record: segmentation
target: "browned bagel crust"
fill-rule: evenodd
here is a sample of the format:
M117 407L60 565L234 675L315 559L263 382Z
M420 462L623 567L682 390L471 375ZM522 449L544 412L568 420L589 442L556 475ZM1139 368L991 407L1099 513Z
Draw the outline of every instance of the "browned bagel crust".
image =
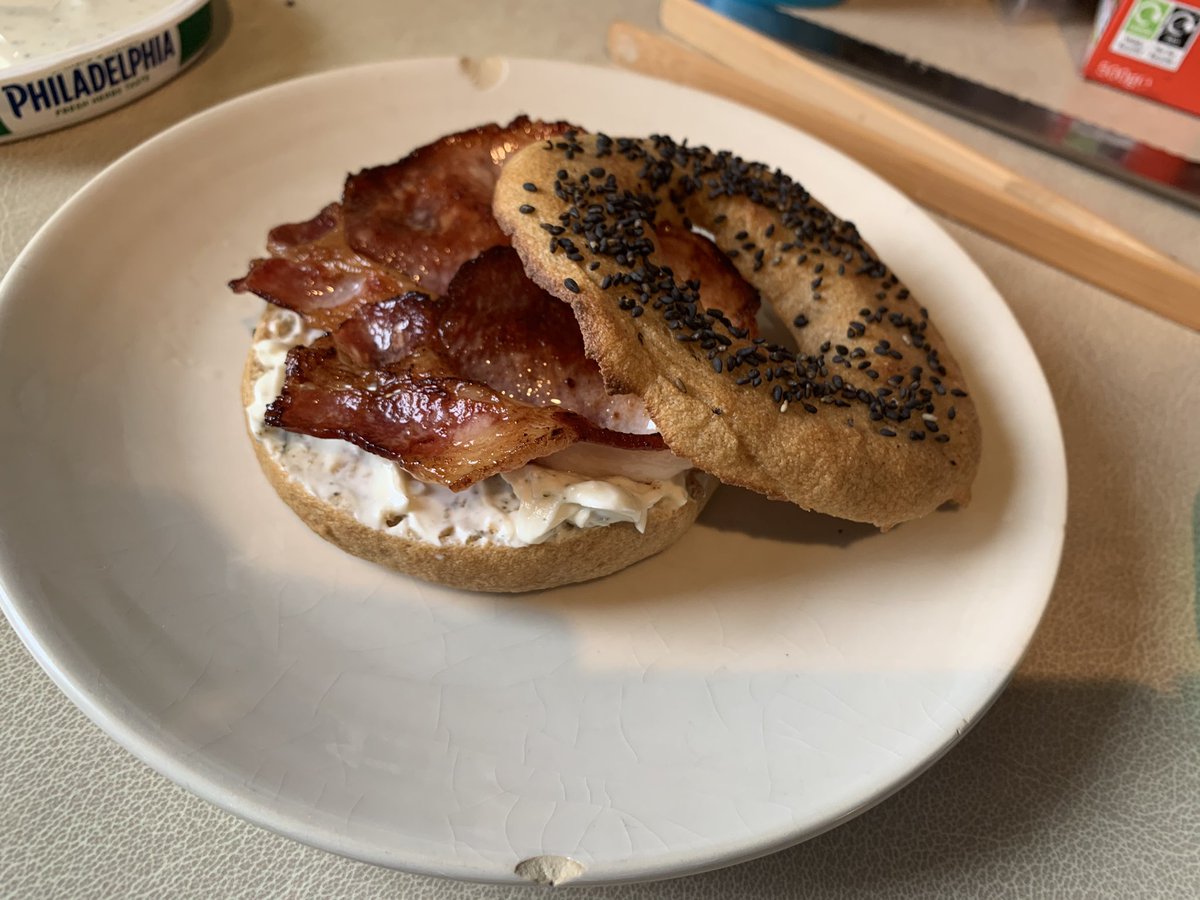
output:
M377 530L356 520L352 515L317 498L283 469L246 427L260 465L270 484L289 507L316 533L348 553L424 580L464 590L495 592L522 592L550 588L609 575L662 551L681 537L691 526L717 487L717 480L694 470L688 480L689 499L683 506L668 511L660 504L650 509L645 533L639 533L631 522L588 528L563 527L541 544L515 548L478 543L439 546ZM253 403L253 385L263 371L252 349L244 367L241 389L243 408ZM268 336L261 321L253 340Z
M809 509L886 528L928 513L947 501L967 502L982 446L978 418L959 367L919 303L861 239L853 225L836 218L786 175L728 154L681 146L665 138L619 139L568 132L559 139L528 146L506 164L494 195L493 212L525 263L527 273L550 293L572 304L590 356L598 361L609 391L641 394L668 446L718 478ZM680 285L661 267L653 243L653 223L665 220L705 228L790 328L798 350L751 343L706 309L716 304L690 285Z

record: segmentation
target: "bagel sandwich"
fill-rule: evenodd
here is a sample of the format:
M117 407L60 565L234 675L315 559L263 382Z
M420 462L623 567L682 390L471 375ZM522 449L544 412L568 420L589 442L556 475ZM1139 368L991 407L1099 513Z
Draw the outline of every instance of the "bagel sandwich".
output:
M242 400L256 457L275 491L311 529L347 552L422 579L462 589L509 592L534 590L608 575L658 552L687 532L720 480L825 513L889 528L950 502L966 503L980 452L978 420L960 370L925 310L859 235L783 174L734 156L657 139L617 139L523 118L447 136L396 163L349 176L341 199L307 222L277 227L268 238L268 253L230 286L269 301L253 336L242 379ZM787 347L758 337L756 317L761 296L790 327Z

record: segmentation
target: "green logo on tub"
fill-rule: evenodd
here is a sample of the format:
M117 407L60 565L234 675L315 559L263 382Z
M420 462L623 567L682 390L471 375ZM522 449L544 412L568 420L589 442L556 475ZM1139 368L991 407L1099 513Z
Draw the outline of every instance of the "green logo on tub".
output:
M11 115L10 122L22 119L27 114L38 113L89 98L93 103L119 92L118 88L125 83L145 77L152 70L177 58L174 29L143 41L127 46L110 55L89 61L35 80L4 84L1 90Z
M1134 36L1150 39L1156 35L1160 26L1170 7L1170 3L1165 0L1140 0L1135 5L1124 27L1125 32Z

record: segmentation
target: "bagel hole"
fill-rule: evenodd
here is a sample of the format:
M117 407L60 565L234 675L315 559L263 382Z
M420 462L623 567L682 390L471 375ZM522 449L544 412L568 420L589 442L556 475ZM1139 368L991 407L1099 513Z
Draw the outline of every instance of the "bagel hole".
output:
M800 349L794 334L779 316L770 303L763 299L757 315L757 320L760 337L764 338L769 342L785 348L794 353L798 353Z
M760 306L756 318L760 336L771 343L785 348L794 353L799 350L795 336L788 324L783 321L759 290ZM720 246L713 233L699 225L691 222L691 232L707 240L720 250ZM720 303L705 297L703 280L700 287L701 302L708 306L721 307ZM739 271L738 277L747 282Z

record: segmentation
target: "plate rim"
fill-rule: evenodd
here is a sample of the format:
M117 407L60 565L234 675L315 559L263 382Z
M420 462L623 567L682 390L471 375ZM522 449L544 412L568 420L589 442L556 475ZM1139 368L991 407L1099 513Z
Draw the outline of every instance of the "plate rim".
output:
M1033 374L1045 396L1054 426L1054 458L1040 461L1053 469L1057 496L1045 507L1055 513L1043 526L1054 537L1053 566L1047 566L1036 592L1044 597L1020 642L1020 651L968 720L901 777L882 785L840 815L827 815L815 826L770 837L723 843L717 848L671 852L632 864L604 864L597 875L592 867L574 883L588 886L651 881L700 873L766 856L818 836L854 818L898 792L933 766L982 718L1006 688L1019 667L1046 612L1061 563L1067 517L1068 476L1061 420L1044 370L1018 320L985 271L932 214L877 173L814 136L763 113L691 88L606 66L565 60L499 55L510 66L564 68L646 82L702 97L717 110L728 107L795 133L875 177L908 202L959 251L995 295L1000 313L1006 316L1035 364ZM457 859L452 868L389 852L375 852L373 847L318 827L307 829L299 818L258 801L253 795L232 790L204 772L195 772L165 745L154 741L139 722L119 716L119 704L104 705L62 669L47 646L21 614L3 562L7 543L4 524L0 519L0 606L18 637L55 684L96 725L139 760L198 797L260 827L315 848L360 861L416 874L489 884L528 884L512 871L500 876L491 868ZM272 95L282 95L331 78L360 78L376 70L437 68L460 65L461 57L437 56L387 60L333 68L270 84L230 98L191 115L128 150L85 182L36 230L0 281L0 330L4 329L12 293L8 285L24 274L37 247L116 170L136 164L138 156L174 139L178 133L201 127L235 107L250 106Z

